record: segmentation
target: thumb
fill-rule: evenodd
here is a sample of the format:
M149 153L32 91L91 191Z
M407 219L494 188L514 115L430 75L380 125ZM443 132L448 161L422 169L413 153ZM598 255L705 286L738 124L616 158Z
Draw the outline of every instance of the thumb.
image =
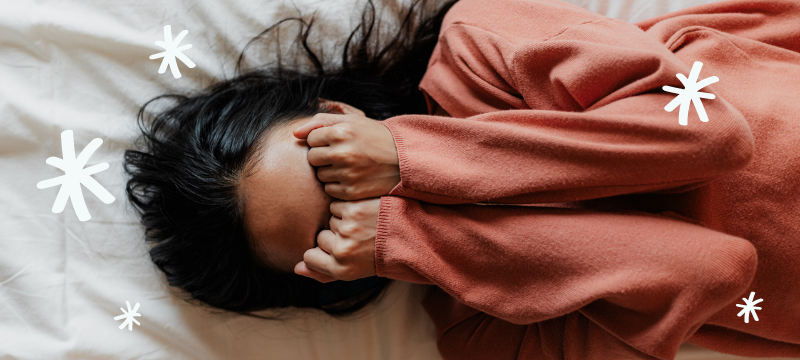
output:
M315 129L322 127L331 126L340 123L347 122L347 117L341 114L337 114L319 113L321 114L314 115L311 120L294 130L293 135L299 139L306 139L309 133Z

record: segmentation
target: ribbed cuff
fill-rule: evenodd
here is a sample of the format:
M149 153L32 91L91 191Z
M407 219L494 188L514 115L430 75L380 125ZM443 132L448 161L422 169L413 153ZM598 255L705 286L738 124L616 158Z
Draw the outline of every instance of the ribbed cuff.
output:
M380 199L379 210L375 241L375 267L376 275L382 277L386 277L386 258L388 254L388 247L387 243L391 234L391 231L389 227L391 214L393 213L395 203L398 199L392 196L382 196Z
M405 191L404 183L407 183L410 175L409 166L409 162L403 137L395 126L395 122L391 119L395 119L399 117L395 117L383 121L382 124L389 129L393 137L398 156L398 162L401 181L387 194L394 196L402 196Z

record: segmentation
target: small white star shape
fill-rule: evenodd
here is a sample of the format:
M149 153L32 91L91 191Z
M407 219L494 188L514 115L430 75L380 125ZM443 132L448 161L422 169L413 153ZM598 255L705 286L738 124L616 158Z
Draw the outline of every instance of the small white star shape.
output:
M64 171L65 175L38 182L36 188L43 189L61 185L52 209L52 213L60 213L64 210L67 200L71 200L74 209L80 221L87 221L91 218L82 194L81 183L85 186L101 200L106 204L114 203L115 199L103 186L93 179L91 175L108 169L108 163L101 163L85 169L83 168L91 156L103 142L100 138L93 139L81 152L76 159L75 154L73 135L72 130L66 130L61 133L62 153L63 158L52 157L46 158L46 163Z
M750 299L742 298L746 305L736 304L737 307L743 308L737 315L738 318L744 315L744 322L749 324L749 316L751 312L755 321L759 321L759 320L756 314L756 310L761 310L761 307L756 307L755 305L763 301L763 299L760 299L753 301L753 299L755 292L751 292L749 298Z
M164 28L164 35L165 41L156 41L155 44L165 49L165 51L160 53L154 54L149 57L151 59L163 58L161 65L158 72L162 74L166 71L166 67L169 66L175 79L182 77L177 64L176 57L184 63L190 68L194 68L196 64L183 54L183 51L189 49L193 46L189 44L178 47L178 45L183 38L188 34L188 30L184 30L174 39L172 39L171 26L167 24Z
M124 318L126 320L118 328L122 330L127 324L129 331L132 331L132 323L134 322L138 325L142 325L133 317L137 316L141 316L141 314L137 313L138 309L140 305L137 301L132 311L131 308L130 303L126 300L127 310L120 308L123 313L124 314L114 317L114 320L119 320Z
M700 98L711 99L715 99L715 95L703 92L699 92L699 90L711 84L718 82L719 78L715 76L710 77L703 80L698 83L697 80L703 64L697 60L693 65L688 80L684 75L679 73L676 75L686 89L681 89L669 86L663 86L662 89L667 92L674 93L679 95L663 108L668 112L672 112L680 103L679 120L679 124L684 126L688 125L688 114L691 101L694 105L699 116L701 122L709 122L708 118Z

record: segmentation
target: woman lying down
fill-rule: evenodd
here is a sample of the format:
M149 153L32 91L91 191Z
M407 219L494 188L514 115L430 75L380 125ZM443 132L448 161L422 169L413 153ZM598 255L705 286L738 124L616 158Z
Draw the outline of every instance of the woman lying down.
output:
M364 10L362 25L346 40L342 67L325 66L305 44L310 23L300 38L315 71L290 70L282 66L257 68L191 96L172 95L172 107L146 119L144 107L139 118L143 134L141 151L126 151L129 199L139 210L154 261L170 282L208 305L245 314L264 309L290 307L319 308L331 314L351 314L375 299L390 279L435 285L422 303L438 330L438 348L445 359L672 359L683 341L742 356L800 356L800 136L800 3L789 0L733 0L698 6L630 25L557 0L462 0L416 22L408 15L395 39L379 50L370 48L375 12ZM692 100L688 93L684 111L664 110L677 96L662 87L689 88L715 75L720 81L701 90L712 95ZM742 311L742 298L761 299L760 310Z

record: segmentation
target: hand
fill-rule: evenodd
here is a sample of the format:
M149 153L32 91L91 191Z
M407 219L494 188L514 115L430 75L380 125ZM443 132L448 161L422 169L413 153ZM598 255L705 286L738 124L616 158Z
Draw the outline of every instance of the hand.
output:
M330 220L330 230L322 230L317 237L318 247L307 250L304 254L304 261L299 262L295 267L295 273L312 278L324 283L339 280L350 281L376 275L375 262L375 239L380 201L380 197L352 202L333 201L329 207L333 215Z
M310 149L307 156L309 163L317 168L317 176L320 181L325 183L325 191L332 197L348 201L379 197L388 194L400 181L398 155L392 134L381 122L364 116L363 112L350 111L343 114L318 113L310 121L294 130L294 136L301 139L306 139Z

